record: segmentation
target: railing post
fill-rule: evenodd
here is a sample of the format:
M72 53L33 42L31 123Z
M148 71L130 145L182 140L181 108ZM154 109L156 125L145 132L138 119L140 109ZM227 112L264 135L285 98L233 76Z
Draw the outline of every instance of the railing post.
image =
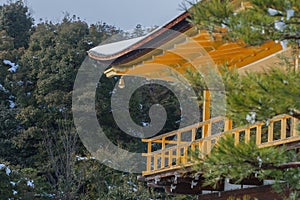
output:
M232 129L232 120L228 119L225 119L224 130L224 132L228 131Z
M166 137L162 137L162 147L161 162L161 168L164 168L165 166L165 152L166 154L165 149L165 143Z
M152 142L150 141L148 141L148 145L147 154L148 152L147 161L147 172L150 172L151 170L151 155L150 155L152 151Z
M171 167L172 166L173 156L173 150L169 150L169 155L168 162L168 166Z
M239 138L239 133L237 130L234 134L235 145L237 145L239 142L240 136Z
M204 94L203 94L204 96L203 111L202 121L206 121L210 119L210 94L209 90L204 90ZM207 136L208 128L206 126L206 124L202 126L202 138L208 137Z
M194 151L195 151L195 145L194 141L196 140L196 128L193 128L192 130L192 134L191 143L192 141L191 150Z
M274 131L274 123L275 122L271 121L268 128L268 142L272 142L273 141Z
M279 138L284 139L286 138L286 129L287 119L284 117L285 118L281 119L281 137Z
M199 154L198 158L202 158L203 159L205 155L204 156L203 148L203 144L204 144L203 140L199 142L198 145Z
M245 143L249 143L250 141L250 128L247 128L245 131Z
M202 151L203 156L206 156L207 154L207 140L203 140L202 145L201 151Z
M293 117L292 120L291 132L291 136L297 136L298 135L297 130L297 122L298 120L297 119Z
M211 153L212 145L212 140L210 139L208 140L207 141L207 153L205 154L209 155Z
M206 136L208 137L212 135L212 122L210 121L208 125L207 135Z
M256 133L256 145L260 145L261 143L262 130L262 126L260 123L258 126L257 124Z
M186 164L187 163L188 153L188 147L184 147L184 153L183 160L183 164Z
M177 147L176 154L176 164L177 166L180 162L180 148ZM181 132L178 132L177 135L177 146L179 146L181 142Z
M154 156L154 170L155 172L158 168L158 156L156 153Z

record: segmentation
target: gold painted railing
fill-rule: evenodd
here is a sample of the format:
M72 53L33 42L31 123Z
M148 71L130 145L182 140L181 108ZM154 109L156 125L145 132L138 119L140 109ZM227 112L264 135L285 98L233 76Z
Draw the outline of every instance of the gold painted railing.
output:
M143 175L152 175L158 173L189 166L193 165L190 159L189 152L196 151L196 150L200 152L202 157L209 154L214 144L222 137L228 134L234 135L235 143L244 142L255 141L259 147L264 147L285 144L300 140L300 136L298 135L296 126L297 120L288 115L279 115L270 120L267 124L262 122L258 122L252 125L232 129L232 122L224 117L218 117L193 125L149 139L143 139L143 142L148 142L148 152L142 155L147 157L147 166L146 171L143 172Z

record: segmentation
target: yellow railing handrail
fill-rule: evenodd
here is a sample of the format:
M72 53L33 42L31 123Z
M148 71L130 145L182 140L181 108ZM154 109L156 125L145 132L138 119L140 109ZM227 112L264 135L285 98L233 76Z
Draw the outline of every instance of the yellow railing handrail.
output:
M218 117L202 122L174 131L149 139L145 140L148 144L148 152L141 154L147 157L147 170L142 174L151 174L176 168L176 169L183 165L188 167L192 164L188 158L188 154L189 148L194 151L197 147L201 152L203 157L208 154L209 154L214 144L222 137L231 133L234 136L236 144L240 142L240 138L243 137L245 142L249 142L251 139L252 130L254 129L256 144L261 148L274 145L279 145L300 140L300 137L297 132L296 127L297 119L285 114L281 114L269 120L269 124L266 132L262 132L262 128L267 122L257 122L251 125L244 126L229 130L232 126L225 123L231 121L223 117ZM214 122L224 121L224 129L225 130L213 135L211 129ZM197 139L196 138L196 129L205 127L209 129L207 136ZM192 136L190 141L182 141L181 134L188 131L192 131ZM279 139L274 138L275 134L274 129L274 124L278 122L280 120L280 134ZM162 144L162 148L152 152L152 143L158 143ZM291 119L289 135L287 135L287 119ZM176 140L166 140L166 138L172 136L177 136ZM267 135L267 141L262 142L262 134ZM176 146L166 146L166 144L173 144Z
M187 144L183 144L175 146L170 147L163 149L158 150L153 152L144 153L141 155L145 156L149 156L158 154L166 152L173 150L177 150L179 148L187 147L192 146L190 145L197 141L200 141L198 140L195 141L189 142Z
M227 131L212 135L213 136L223 134L221 135L226 134L238 131L241 132L244 130L249 129L250 127L250 129L260 125L264 125L267 123L259 121L258 122L254 122L256 123L250 125L246 125L232 129ZM286 114L283 114L276 116L268 121L270 122L270 123L278 121L285 117L290 117L290 116ZM210 136L211 137L206 137L208 138L212 137Z
M220 116L213 118L208 120L191 125L180 129L163 134L156 136L152 138L146 138L142 139L142 142L154 142L156 140L163 139L161 138L166 137L175 136L177 133L182 132L180 133L192 130L193 128L197 128L201 127L210 123L218 122L219 121L224 120L227 118Z

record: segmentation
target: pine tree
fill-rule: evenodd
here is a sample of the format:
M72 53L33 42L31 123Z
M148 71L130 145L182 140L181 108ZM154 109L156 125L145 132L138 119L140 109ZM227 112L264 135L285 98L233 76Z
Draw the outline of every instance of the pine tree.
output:
M144 199L156 198L168 199L163 191L155 192L146 191L146 184L138 183L134 174L122 173L109 168L90 157L89 153L84 148L74 130L71 109L71 101L73 86L77 71L86 56L86 51L115 34L121 32L119 39L124 37L123 32L115 27L104 23L89 25L85 22L75 17L66 16L64 20L56 24L49 22L41 22L32 28L32 20L26 9L18 9L25 5L20 1L0 7L0 35L2 39L0 45L0 160L10 161L11 169L15 169L16 178L7 177L4 168L0 170L0 198L14 198L31 199L35 197L46 199L54 198L69 199ZM97 116L110 139L117 144L121 144L124 148L139 152L145 149L140 139L129 137L117 128L111 113L110 98L118 78L102 78L98 84L102 86L97 89L96 102ZM168 100L176 103L175 97L164 88L152 84L137 91L134 95L131 102L131 113L137 124L141 125L147 121L149 108L153 103L162 103L172 115L164 128L164 132L178 126L176 122L179 118L179 105L172 105ZM2 60L9 60L19 65L19 69L13 73L9 72L9 64L5 64ZM61 121L70 125L70 131L61 131ZM26 186L29 179L34 181L35 188ZM20 180L20 185L15 187L10 182ZM16 108L11 108L9 100L13 100ZM11 196L16 187L19 194ZM155 100L152 98L159 94L159 98ZM75 145L69 138L76 140ZM12 19L18 23L11 23ZM19 22L24 24L16 26Z
M1 31L5 30L10 37L14 39L14 47L16 48L25 47L25 49L28 45L30 34L31 29L33 24L33 18L31 17L27 6L25 6L22 0L18 0L18 1L0 6L0 31Z
M227 31L224 39L231 41L241 41L251 45L258 45L270 40L280 42L284 49L289 45L293 48L295 68L297 71L299 66L300 26L300 2L296 0L287 1L285 0L251 0L247 1L237 0L207 0L196 3L187 0L186 2L193 7L189 11L191 14L191 22L201 29L207 29L210 33L224 31L220 28L226 28Z
M200 171L204 178L204 182L203 185L208 185L215 186L226 179L232 183L239 184L246 179L255 179L264 180L268 179L275 180L275 182L272 186L275 191L284 195L284 191L288 191L289 195L287 198L292 200L297 198L300 194L299 193L300 184L299 177L300 168L281 168L281 166L290 162L294 162L299 160L299 157L294 150L288 150L283 147L278 147L258 148L254 142L247 143L241 142L236 145L233 136L225 136L218 142L209 155L208 155L203 159L199 159L199 152L194 154L195 165L192 167L199 173Z
M207 29L210 33L219 32L225 32L222 28L226 28L226 34L224 34L224 40L238 42L243 42L249 45L258 45L270 40L280 41L283 47L290 46L293 48L294 56L293 61L283 57L281 62L271 67L276 67L281 68L264 72L260 74L255 73L251 73L241 77L237 72L231 71L224 72L224 79L227 99L227 115L237 123L241 122L243 124L248 123L245 117L254 112L257 120L267 120L279 114L289 114L295 117L299 118L299 110L297 89L298 65L300 34L299 36L300 24L299 18L300 12L300 6L299 1L290 1L278 0L274 1L252 0L248 1L218 0L207 0L196 3L187 1L192 7L189 11L191 14L191 22L201 29ZM294 65L295 72L291 70Z
M267 121L273 117L280 114L287 114L300 119L300 106L299 102L300 98L299 93L300 77L300 73L288 67L288 69L284 70L280 68L275 68L262 73L258 73L252 72L245 75L239 75L236 70L228 71L224 73L224 81L226 89L227 113L229 118L233 119L234 122L244 124L252 123L256 121ZM255 115L254 120L252 122L246 117L252 114L251 113Z
M296 0L287 1L283 0L272 0L268 1L260 0L251 0L246 2L239 0L234 1L232 0L207 0L196 3L186 1L193 6L189 11L192 17L191 21L201 29L207 29L212 32L220 30L220 27L227 28L230 40L238 40L242 39L246 43L254 45L263 43L267 40L276 40L281 41L288 40L292 43L297 43L300 38L299 33L299 27L300 3Z
M273 69L260 73L251 72L240 76L236 70L228 71L227 69L223 74L223 79L225 84L227 101L227 115L238 125L252 123L258 120L262 120L267 121L276 115L285 113L293 116L299 119L299 75L298 66L300 38L299 32L300 28L299 13L300 15L300 1L291 1L277 0L273 1L255 0L246 1L218 0L205 0L195 3L188 1L189 4L194 6L188 11L191 13L191 22L201 29L207 30L211 33L220 32L224 33L225 27L224 41L243 42L247 45L259 45L270 40L274 40L281 43L282 47L291 46L294 54L294 69L292 69L290 60L283 58L281 63L275 65ZM243 179L256 177L261 179L268 178L272 178L277 181L273 188L279 192L288 189L290 193L289 199L296 199L298 195L299 185L300 183L298 178L299 168L280 170L275 166L288 162L299 160L297 153L292 151L287 151L281 148L268 148L260 149L254 144L248 144L242 143L235 145L232 137L221 140L213 149L211 153L203 160L198 160L195 169L201 172L206 179L208 185L214 185L226 178L239 182ZM289 187L287 189L284 184L279 184L279 181L285 181Z

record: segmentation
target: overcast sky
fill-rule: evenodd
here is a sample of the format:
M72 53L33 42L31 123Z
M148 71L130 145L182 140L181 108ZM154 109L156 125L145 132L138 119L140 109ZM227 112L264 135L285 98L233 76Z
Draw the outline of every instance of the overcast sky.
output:
M53 21L58 22L64 17L64 12L68 12L72 16L73 14L90 23L94 23L100 21L113 25L124 30L130 29L134 28L137 24L141 24L144 26L162 25L169 21L178 15L183 12L179 5L185 0L26 0L27 4L30 9L32 14L38 23L40 18ZM8 0L0 0L1 5Z

